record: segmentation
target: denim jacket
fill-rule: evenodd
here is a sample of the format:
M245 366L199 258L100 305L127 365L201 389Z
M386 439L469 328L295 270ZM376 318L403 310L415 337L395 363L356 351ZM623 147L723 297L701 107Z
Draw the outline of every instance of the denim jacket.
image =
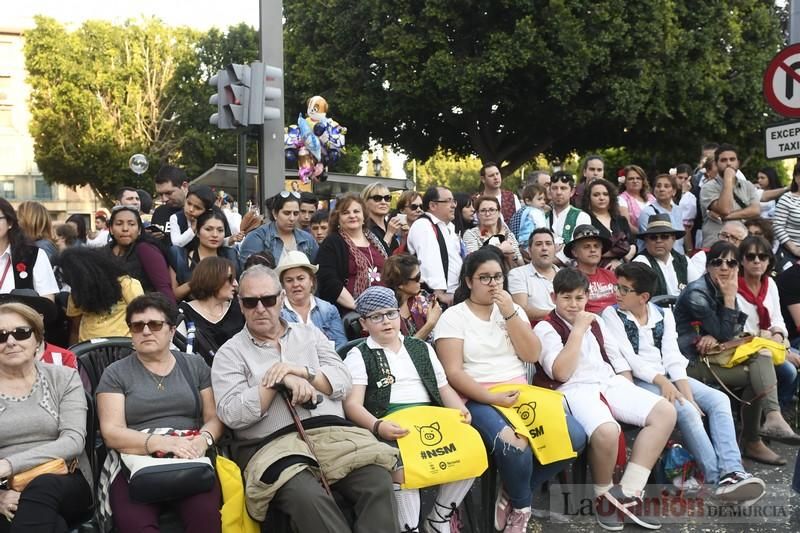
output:
M276 262L279 262L283 252L283 242L278 235L276 226L274 220L258 228L247 234L240 247L240 260L243 264L250 255L266 250L271 252ZM311 263L315 263L318 248L318 244L312 235L305 231L298 229L294 229L294 234L297 250L303 252L308 256Z
M721 342L726 342L741 334L747 318L746 314L740 311L737 304L735 310L725 307L722 295L707 273L699 279L687 285L677 300L673 313L676 321L679 347L682 353L691 360L697 359L698 354L695 345L700 336L709 335Z
M336 350L348 342L346 338L342 321L339 312L335 306L315 296L315 307L311 310L310 315L311 322L320 329L329 340L333 341L335 345ZM281 310L281 317L288 322L295 323L301 322L299 318L295 312L284 306Z

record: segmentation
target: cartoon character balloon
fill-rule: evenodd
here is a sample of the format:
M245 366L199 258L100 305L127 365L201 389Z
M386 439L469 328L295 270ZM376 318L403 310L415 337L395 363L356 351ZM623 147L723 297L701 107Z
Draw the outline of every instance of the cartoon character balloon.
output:
M313 96L307 101L307 116L298 115L297 124L293 124L288 127L285 134L285 153L287 161L298 163L298 175L303 183L307 183L311 180L318 181L323 181L327 180L326 170L336 164L344 150L346 129L333 119L327 117L328 105L327 101L322 96Z

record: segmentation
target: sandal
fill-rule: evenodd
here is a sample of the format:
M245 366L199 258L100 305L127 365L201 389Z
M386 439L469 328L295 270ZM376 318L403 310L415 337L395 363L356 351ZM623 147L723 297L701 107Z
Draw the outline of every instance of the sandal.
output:
M763 428L759 433L761 438L790 445L800 445L800 436L790 430L789 431L781 430L774 428L770 428L765 430Z
M752 461L766 465L778 466L782 466L786 464L786 459L777 454L775 454L776 459L769 459L765 457L760 457L744 453L742 455L742 459L749 459Z

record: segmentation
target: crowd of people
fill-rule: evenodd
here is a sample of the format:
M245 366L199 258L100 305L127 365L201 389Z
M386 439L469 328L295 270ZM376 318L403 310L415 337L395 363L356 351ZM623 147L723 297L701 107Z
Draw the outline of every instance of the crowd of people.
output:
M644 488L674 431L698 465L697 476L721 503L748 506L766 494L765 483L745 471L742 458L777 467L786 464L768 442L800 445L800 437L788 422L797 401L800 336L800 164L789 187L780 186L774 169L763 168L751 183L741 172L735 146L704 145L704 158L695 170L688 163L651 177L639 166L629 165L612 181L600 155L585 156L577 181L571 173L538 171L529 176L518 196L505 188L498 164L483 164L475 191L454 191L442 186L395 195L379 182L331 200L326 211L312 194L284 191L268 200L268 220L237 216L209 186L191 185L182 169L165 165L155 176L156 210L147 192L125 187L111 210L96 212L94 232L75 214L54 227L46 208L32 201L15 207L0 198L0 426L1 531L67 531L93 513L103 527L129 532L158 529L160 502L140 502L131 480L130 457L203 458L223 437L243 476L249 514L259 522L282 513L299 531L451 531L451 518L474 483L472 478L441 484L430 512L421 517L419 490L407 488L397 440L416 430L383 417L412 406L431 405L455 409L480 435L500 477L493 518L498 531L526 532L536 492L573 460L544 461L500 409L517 405L520 386L531 384L559 391L565 399L556 416L565 424L570 457L587 454L598 525L615 532L628 523L655 530L661 523L643 505ZM69 346L104 337L129 337L135 353L108 366L94 391L101 436L108 452L101 472L91 472L85 451L87 401ZM220 532L221 487L215 482L210 490L188 491L173 502L186 531ZM51 460L63 460L63 471L38 475L23 489L13 487L17 477ZM620 465L621 423L641 428ZM186 354L172 349L175 334L189 340ZM731 402L742 410L738 436ZM331 489L352 509L343 514ZM754 347L733 365L728 359Z

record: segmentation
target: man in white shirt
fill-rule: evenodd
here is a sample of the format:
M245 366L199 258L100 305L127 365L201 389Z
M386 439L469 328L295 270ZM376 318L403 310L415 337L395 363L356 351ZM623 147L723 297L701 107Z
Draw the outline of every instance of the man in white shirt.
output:
M528 320L533 321L541 320L550 313L555 306L552 297L553 288L552 281L558 269L554 264L555 258L555 243L552 231L547 228L536 228L529 238L529 251L531 258L531 263L511 270L508 275L508 290L514 300L525 312Z
M685 232L674 228L669 214L665 213L650 215L645 231L638 234L645 244L645 250L635 257L633 261L648 264L654 271L658 277L655 289L651 292L651 296L667 295L678 296L685 286L699 278L703 272L693 262L688 260L685 255L678 253L673 249L676 239L683 237Z
M580 225L591 225L591 220L588 214L569 204L575 187L574 177L567 172L560 171L553 173L550 186L550 197L553 209L547 215L550 226L554 233L558 262L562 265L570 264L570 260L563 254L563 246L572 240L572 235L576 227Z
M407 247L410 253L415 254L420 261L421 280L436 296L439 301L448 305L452 305L453 295L459 283L459 276L462 264L460 240L451 221L455 218L455 200L451 191L445 187L430 187L422 197L422 207L425 212L410 228L407 239Z

